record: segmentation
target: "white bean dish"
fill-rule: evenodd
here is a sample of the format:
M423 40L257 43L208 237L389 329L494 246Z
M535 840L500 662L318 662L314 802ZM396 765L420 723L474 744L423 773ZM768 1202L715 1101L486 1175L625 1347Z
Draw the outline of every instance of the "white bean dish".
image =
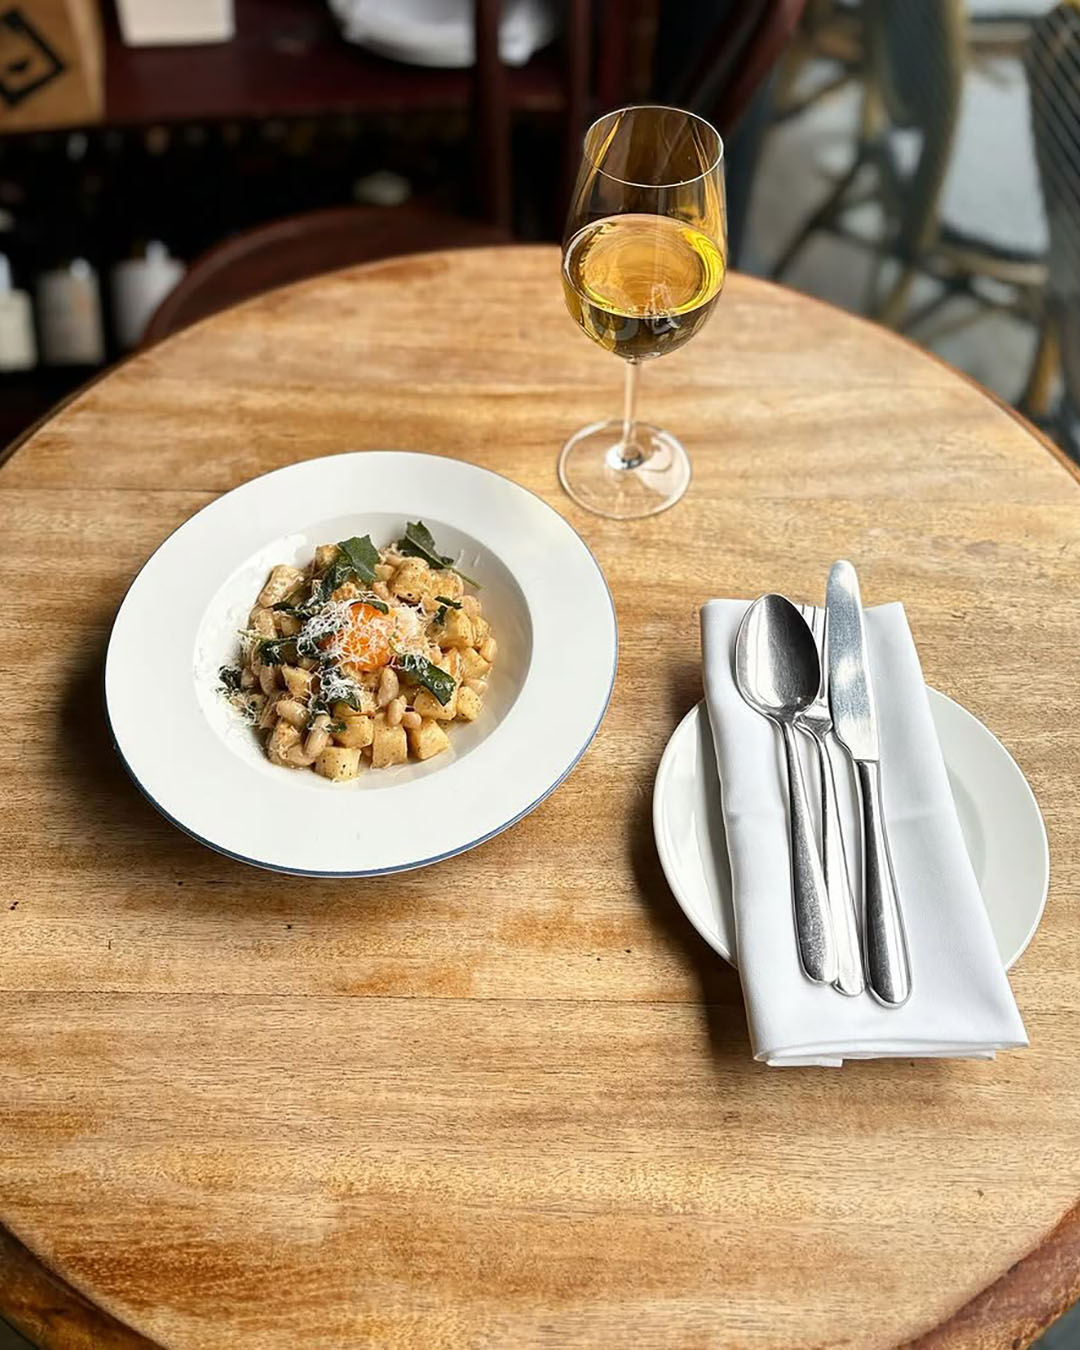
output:
M105 700L116 750L144 794L168 819L202 843L245 863L305 877L370 877L426 865L463 853L512 826L556 788L592 741L610 697L617 659L616 616L602 573L583 542L555 510L529 491L484 468L448 457L392 451L364 451L303 460L245 483L214 500L170 534L137 575L116 616L105 666ZM350 619L314 640L310 657L292 647L321 606L310 603L329 576ZM373 649L368 671L345 646L355 628L374 643L381 631L395 649L388 663ZM356 688L336 686L324 658L337 645L337 672ZM419 674L453 683L445 704ZM430 664L405 671L410 655ZM273 725L257 726L272 703Z
M421 521L410 523L393 545L378 550L368 534L318 546L309 565L275 564L259 594L241 636L239 664L220 668L221 690L239 714L260 731L269 762L285 769L309 769L334 782L353 781L365 766L377 770L414 760L426 761L450 748L449 723L475 721L480 715L498 648L472 581L439 552L431 532Z

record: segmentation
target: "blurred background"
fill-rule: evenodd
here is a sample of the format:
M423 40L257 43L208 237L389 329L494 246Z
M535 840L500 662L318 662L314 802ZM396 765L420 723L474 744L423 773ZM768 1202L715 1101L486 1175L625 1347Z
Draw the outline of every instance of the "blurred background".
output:
M1076 456L1080 437L1080 6L1035 0L425 0L19 0L0 12L0 441L7 441L110 361L229 302L316 271L399 252L500 241L558 239L583 129L598 111L649 98L690 107L715 121L726 138L732 264L808 291L906 332L1019 406Z

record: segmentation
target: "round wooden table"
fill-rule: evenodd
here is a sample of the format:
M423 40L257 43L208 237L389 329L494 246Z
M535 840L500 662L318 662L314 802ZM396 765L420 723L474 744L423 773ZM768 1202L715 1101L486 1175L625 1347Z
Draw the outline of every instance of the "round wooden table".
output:
M690 493L673 511L642 522L612 523L580 512L558 489L555 455L568 432L619 407L619 366L575 331L561 304L556 251L537 247L412 257L327 276L218 315L122 365L40 426L0 470L5 731L0 782L0 1311L45 1347L289 1348L392 1347L891 1347L923 1335L936 1347L1020 1346L1080 1292L1080 1077L1076 657L1080 644L1080 484L1028 427L965 379L892 334L781 288L733 275L713 322L685 350L645 371L641 412L683 437L696 467ZM101 707L102 658L115 608L144 559L169 532L218 493L299 458L376 446L440 452L498 469L554 503L593 547L617 599L622 647L615 696L598 738L570 780L524 822L474 852L421 872L362 883L304 882L251 870L196 845L156 814L127 779L109 744ZM661 876L649 824L652 780L668 734L700 694L697 608L708 595L820 594L829 562L843 554L857 560L867 601L905 600L929 680L983 718L1018 758L1047 816L1054 876L1043 925L1011 975L1032 1048L987 1062L861 1062L834 1071L768 1069L751 1062L738 981L684 921Z

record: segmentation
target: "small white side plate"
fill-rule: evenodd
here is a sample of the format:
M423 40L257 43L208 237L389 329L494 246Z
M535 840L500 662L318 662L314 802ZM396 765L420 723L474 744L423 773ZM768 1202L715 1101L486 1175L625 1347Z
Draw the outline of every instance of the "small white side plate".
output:
M1034 796L1018 765L992 733L960 704L930 688L929 700L967 847L1004 966L1009 969L1028 945L1041 919L1049 882L1049 855L1045 827ZM734 922L726 840L712 736L704 703L700 701L682 720L665 749L655 781L653 809L654 833L664 873L678 902L695 929L716 952L734 965Z

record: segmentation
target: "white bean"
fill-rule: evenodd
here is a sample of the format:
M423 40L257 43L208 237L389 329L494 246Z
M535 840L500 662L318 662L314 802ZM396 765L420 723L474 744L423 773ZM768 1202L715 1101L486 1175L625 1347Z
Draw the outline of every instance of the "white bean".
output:
M304 755L312 762L327 746L330 738L329 727L331 719L326 713L319 713L313 721L304 743Z
M380 579L375 581L372 586L372 592L380 599L386 603L391 599L389 589L385 581Z
M272 694L277 688L277 673L276 668L272 666L260 665L257 672L261 691L268 696Z
M465 686L480 697L487 691L487 679L481 679L473 678L465 681Z
M493 663L497 654L497 643L493 637L488 637L479 649L479 654L481 658L489 663Z
M384 667L381 673L379 681L377 701L380 708L384 708L399 695L399 683L396 673L389 667Z
M422 717L414 711L410 709L402 713L401 724L408 730L418 730L422 724Z
M388 704L386 710L386 720L388 725L395 726L402 722L404 713L406 708L406 701L404 697L399 695Z

